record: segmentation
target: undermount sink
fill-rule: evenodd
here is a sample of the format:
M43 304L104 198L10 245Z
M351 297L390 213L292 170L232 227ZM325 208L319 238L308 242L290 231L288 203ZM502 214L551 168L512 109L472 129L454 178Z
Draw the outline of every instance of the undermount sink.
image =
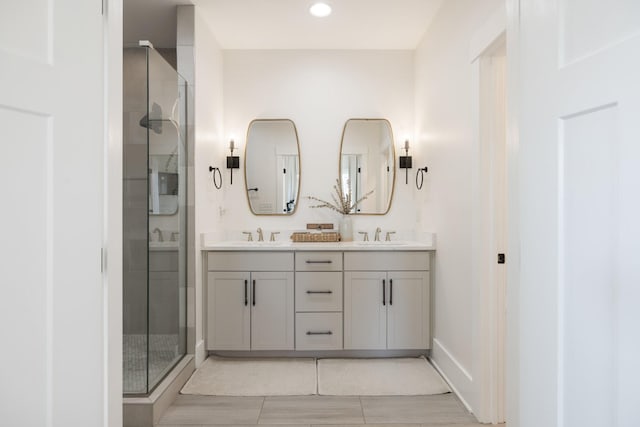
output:
M149 247L152 248L178 248L179 246L179 242L177 241L150 241L149 243Z
M286 241L230 241L222 243L226 246L251 247L265 247L286 246L290 245L290 242Z
M405 246L409 244L408 242L402 241L358 241L354 242L354 244L362 246Z
M152 251L176 251L180 249L180 242L169 240L170 241L162 242L149 242L149 250Z

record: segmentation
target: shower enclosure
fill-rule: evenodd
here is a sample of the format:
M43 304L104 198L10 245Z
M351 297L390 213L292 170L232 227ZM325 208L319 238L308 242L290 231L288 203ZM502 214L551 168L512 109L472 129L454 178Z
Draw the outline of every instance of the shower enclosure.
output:
M186 191L186 147L187 135L186 82L158 52L150 47L124 48L123 67L123 100L124 104L123 129L124 144L123 199L123 384L124 394L143 395L150 393L186 352L186 237L187 232Z

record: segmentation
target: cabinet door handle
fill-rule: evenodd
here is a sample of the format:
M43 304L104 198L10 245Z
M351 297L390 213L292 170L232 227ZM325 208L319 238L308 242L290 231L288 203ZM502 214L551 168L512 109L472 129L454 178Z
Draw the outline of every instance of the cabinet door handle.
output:
M332 331L322 331L318 332L312 331L308 331L307 330L306 335L331 335L333 334Z
M244 305L247 306L248 304L248 280L245 279L244 282Z
M393 301L393 282L391 278L390 281L390 295L389 302L391 306L393 304L392 299Z
M252 293L252 305L255 306L256 304L256 280L253 280L252 283L252 288L253 286Z
M330 290L322 291L317 291L307 290L306 293L309 294L331 294L334 293Z
M332 260L306 260L305 262L308 264L331 264L332 262Z
M386 281L384 278L382 281L382 303L384 307L386 304Z

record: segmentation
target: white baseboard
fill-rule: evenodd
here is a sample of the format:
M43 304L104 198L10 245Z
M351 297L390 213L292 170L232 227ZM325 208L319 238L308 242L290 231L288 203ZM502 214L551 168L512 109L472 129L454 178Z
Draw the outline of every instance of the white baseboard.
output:
M204 361L207 357L207 353L205 348L205 344L204 340L200 340L196 345L195 350L195 365L197 369Z
M469 403L474 385L472 376L468 372L451 354L438 340L434 338L430 361L436 369L442 376L462 402L469 412L474 413L474 409Z

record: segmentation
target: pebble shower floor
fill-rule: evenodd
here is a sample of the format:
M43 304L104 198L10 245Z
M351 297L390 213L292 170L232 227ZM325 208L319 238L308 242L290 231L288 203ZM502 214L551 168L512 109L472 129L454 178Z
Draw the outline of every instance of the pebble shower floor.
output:
M143 334L127 334L123 336L123 387L125 393L147 393L147 336ZM176 359L180 357L178 335L149 335L149 384L153 384L163 376L166 372L172 368Z

